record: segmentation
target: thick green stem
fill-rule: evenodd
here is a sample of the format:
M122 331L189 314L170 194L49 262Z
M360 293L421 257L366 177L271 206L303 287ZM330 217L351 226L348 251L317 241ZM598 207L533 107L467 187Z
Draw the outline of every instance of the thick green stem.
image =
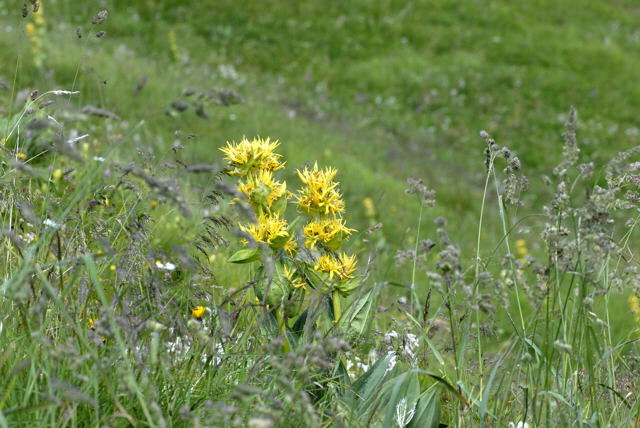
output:
M341 305L339 292L334 290L332 293L332 304L334 316L334 321L336 324L339 320L341 316Z
M284 352L289 352L290 348L288 340L286 333L286 317L284 307L280 306L276 311L276 318L279 325L279 334L283 336L284 341L282 346Z

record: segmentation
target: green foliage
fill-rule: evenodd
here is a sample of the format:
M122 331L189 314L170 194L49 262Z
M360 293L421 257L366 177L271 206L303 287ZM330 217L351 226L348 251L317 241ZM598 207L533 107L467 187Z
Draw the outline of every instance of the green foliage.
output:
M637 257L638 148L637 112L638 22L633 1L555 2L353 1L347 2L110 0L106 16L91 2L44 0L38 13L33 2L0 2L6 12L0 19L0 262L0 426L458 426L632 426L638 422L638 290ZM272 186L261 185L245 199L225 173L223 155L217 149L227 141L255 135L277 139L287 163L279 178L295 191L296 173L317 164L338 167L346 223L355 228L292 256L283 249L288 238L239 248L247 227L265 212L292 219L284 230L305 246L299 232L324 211L293 206L284 194L269 202ZM330 272L314 269L319 254L335 257L338 247L358 257L356 277L335 282ZM566 122L564 148L559 147L562 122Z

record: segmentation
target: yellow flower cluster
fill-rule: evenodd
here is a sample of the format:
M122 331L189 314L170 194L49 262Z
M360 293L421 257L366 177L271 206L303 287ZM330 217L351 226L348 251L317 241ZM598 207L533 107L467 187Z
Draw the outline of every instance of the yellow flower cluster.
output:
M257 223L239 226L242 230L248 233L255 241L264 243L275 249L284 248L290 253L296 250L297 244L290 238L287 221L282 217L287 205L287 200L291 196L287 189L287 184L273 179L273 172L283 168L285 164L280 162L281 155L274 152L280 143L266 139L255 138L251 141L245 138L238 143L231 143L227 142L227 146L220 149L224 154L229 167L229 174L245 178L238 183L238 191L245 196L258 217Z
M328 272L330 280L333 280L334 276L341 280L345 280L354 278L354 273L356 269L356 261L354 255L348 255L341 253L336 257L326 254L320 257L314 267L314 270L322 272Z
M239 182L238 189L246 198L258 215L267 214L273 216L282 216L286 208L286 204L291 195L286 188L286 183L274 180L273 172L283 168L285 164L280 162L281 156L273 151L280 145L277 141L272 142L268 139L255 138L250 141L245 138L238 143L231 143L227 142L227 146L220 149L225 153L229 168L228 173L232 175L244 177L244 181Z
M280 182L273 179L273 172L266 170L259 170L254 173L249 174L244 182L240 182L237 189L244 195L245 195L251 204L260 207L262 211L266 210L281 198L288 198L286 187L286 182Z
M342 253L336 257L332 252L340 249L344 240L356 230L348 228L340 215L344 210L345 206L338 188L339 183L334 180L338 171L330 167L321 170L316 163L311 169L306 167L301 171L297 171L303 186L299 191L297 196L298 208L311 217L303 231L305 238L305 246L315 252L319 244L324 253L318 259L314 267L315 271L328 273L330 281L335 277L341 280L352 279L356 266L355 256L349 256Z
M273 172L282 169L285 165L280 161L281 155L273 151L279 146L279 142L268 139L255 138L251 140L245 138L238 143L227 143L226 147L219 149L224 153L229 169L227 173L244 178L239 182L238 189L246 198L258 216L257 223L241 226L242 230L248 233L256 242L263 242L275 249L284 248L291 253L295 251L297 245L290 237L286 220L282 217L286 208L287 201L291 196L286 187L286 183L277 181L273 177Z
M246 225L241 225L240 228L251 236L255 241L265 243L274 248L282 248L289 239L289 233L287 229L287 222L283 219L276 215L271 216L267 215L259 215L257 223Z
M304 186L299 192L297 197L299 207L305 212L310 215L320 214L325 215L336 215L344 211L344 203L338 190L337 189L338 183L333 180L337 174L337 170L330 167L320 170L316 163L312 169L305 167L303 171L298 170L297 173Z
M229 172L230 175L244 176L260 170L273 172L284 168L284 163L280 162L281 155L273 152L279 145L278 141L271 142L269 138L265 139L255 138L250 141L245 138L238 143L231 143L227 142L227 146L220 149L226 156L225 158L232 169Z
M290 226L284 218L288 200L292 195L287 189L287 182L275 180L274 173L285 166L275 149L280 145L276 140L255 138L251 140L245 139L237 143L228 143L221 150L225 155L228 174L239 178L238 190L246 199L257 216L256 223L240 225L241 229L258 242L265 243L274 251L275 261L273 277L268 288L263 280L255 283L254 290L258 299L275 308L281 328L286 324L285 319L300 313L305 291L308 285L319 291L331 294L334 322L341 318L340 298L351 294L360 284L355 278L357 262L356 256L339 252L344 242L355 230L348 228L342 216L345 205L339 190L339 184L335 179L338 170L330 167L322 169L317 164L297 171L302 185L296 196L298 211L306 217L306 224L299 229L293 228L297 223L297 218ZM242 249L230 257L231 263L250 263L260 260L260 253L254 249ZM304 244L310 251L305 257L296 257L297 247L295 232L300 230L305 237Z
M25 26L26 33L31 43L31 54L35 66L39 68L43 66L45 51L43 45L46 29L46 23L43 14L43 4L40 0L39 7L33 13L33 22L28 22Z
M310 249L314 250L317 243L321 243L331 250L335 250L339 249L344 238L348 237L355 230L346 227L343 219L336 217L326 217L318 220L312 220L304 227L303 231L306 239L305 244Z

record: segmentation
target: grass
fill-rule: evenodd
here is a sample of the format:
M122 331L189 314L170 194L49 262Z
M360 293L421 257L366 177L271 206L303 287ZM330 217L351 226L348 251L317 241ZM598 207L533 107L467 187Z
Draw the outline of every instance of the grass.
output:
M639 11L632 1L533 2L369 1L334 2L228 1L215 2L109 1L106 22L90 24L98 9L92 2L48 1L43 4L44 25L1 0L0 77L9 88L0 94L0 135L5 138L1 170L3 244L0 295L0 377L7 380L0 390L0 426L31 424L63 426L289 426L397 424L404 410L416 404L414 425L429 419L453 426L495 426L525 420L532 426L633 426L637 421L637 321L627 301L635 292L635 216L633 212L633 158L609 176L603 168L613 156L638 144L636 76ZM279 140L287 166L278 176L296 189L295 169L314 162L338 168L348 224L357 230L343 249L358 254L362 273L371 256L370 274L352 297L339 299L350 329L363 328L357 338L322 321L322 295L305 298L309 328L283 323L263 301L256 303L251 281L258 276L257 265L235 265L227 259L241 247L235 226L246 219L221 192L223 156L217 149L227 142L257 135ZM486 169L482 129L517 155L529 182L521 207L505 202L509 163L494 149ZM578 109L579 162L563 155L562 131L572 105ZM31 90L71 89L79 94L43 97L57 102L18 119ZM420 178L438 194L433 209L405 192L408 177ZM121 120L100 118L87 113L86 104L114 112ZM61 124L42 129L29 120L49 115ZM194 304L209 308L202 321L190 316ZM583 174L577 164L595 162L594 176ZM193 173L185 166L205 163L209 172ZM523 266L506 255L538 258ZM414 250L399 264L395 254L402 249ZM564 158L570 172L551 173ZM420 242L428 237L437 245L432 252ZM84 135L72 148L59 143ZM391 349L399 362L388 371ZM162 270L157 264L173 263L178 269ZM383 226L369 234L365 230L379 221ZM61 226L43 226L45 218Z

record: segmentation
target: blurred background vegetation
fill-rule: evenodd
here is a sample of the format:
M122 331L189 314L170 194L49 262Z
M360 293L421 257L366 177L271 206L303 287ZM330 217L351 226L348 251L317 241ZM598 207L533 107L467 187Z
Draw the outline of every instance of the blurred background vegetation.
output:
M484 141L477 134L483 129L518 153L532 186L525 209L536 211L547 194L540 177L549 172L560 156L562 125L571 104L580 111L579 139L583 153L600 161L639 142L637 119L640 87L635 84L640 42L639 10L633 1L523 2L497 1L355 1L345 2L253 1L179 2L161 1L53 1L44 2L47 32L42 44L42 65L36 68L19 7L2 4L4 29L1 39L2 77L10 83L15 76L17 87L74 86L82 93L77 101L107 108L137 126L146 143L161 151L169 149L176 129L199 136L185 148L187 158L220 162L217 148L225 141L256 135L279 139L291 167L313 160L338 166L352 221L362 228L367 226L362 200L372 198L388 241L401 245L408 228L415 227L416 205L401 194L408 176L421 178L439 193L436 213L460 220L455 239L475 234L482 185ZM199 90L225 89L238 95L239 105L205 107L208 120L198 116L193 106L183 113L165 114L189 87ZM112 15L99 29L107 34L98 40L87 28L93 14L104 6ZM115 149L120 157L129 157L136 145L126 137ZM76 37L76 25L87 31L80 40ZM141 81L147 82L136 96L131 96Z

